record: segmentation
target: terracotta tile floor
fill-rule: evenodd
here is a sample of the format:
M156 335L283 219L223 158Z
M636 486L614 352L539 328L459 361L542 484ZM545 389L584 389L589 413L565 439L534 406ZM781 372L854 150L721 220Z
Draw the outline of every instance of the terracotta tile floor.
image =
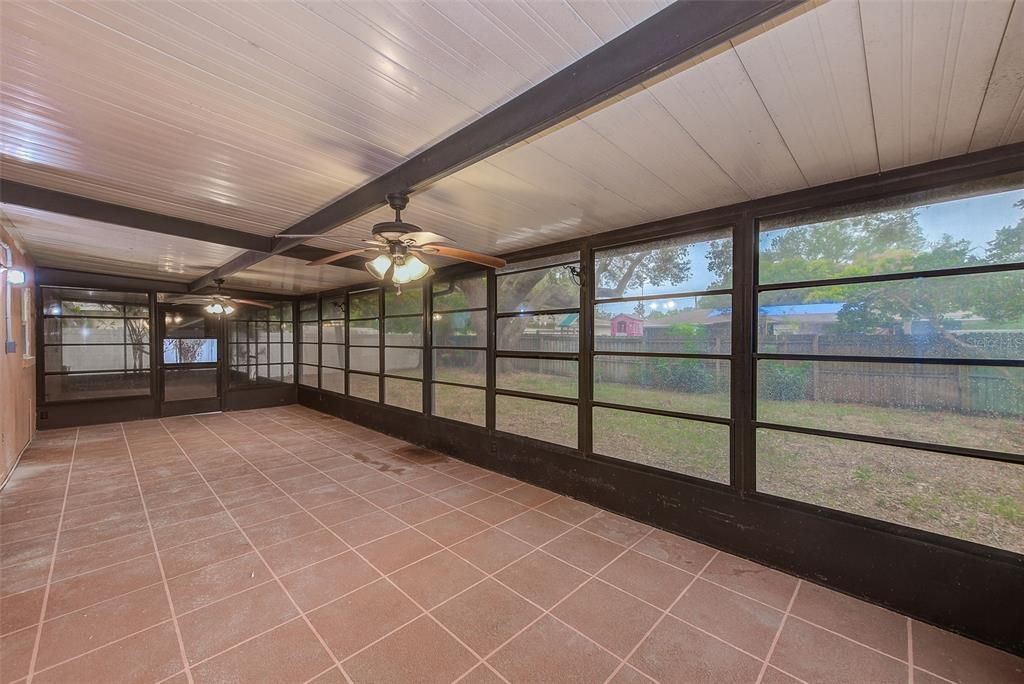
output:
M1023 660L696 543L301 407L292 407L41 432L0 496L0 682L556 682L872 682L1024 682Z

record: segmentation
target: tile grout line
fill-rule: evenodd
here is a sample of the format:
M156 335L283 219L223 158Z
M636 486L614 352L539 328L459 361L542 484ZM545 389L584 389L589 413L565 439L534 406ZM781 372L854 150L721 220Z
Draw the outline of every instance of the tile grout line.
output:
M611 682L621 669L628 664L628 661L661 623L664 619L692 586L710 565L722 552L716 550L715 552L705 563L681 591L679 595L662 611L662 615L658 617L644 635L622 659L620 664L605 680L605 684Z
M194 680L189 665L181 631L175 607L172 601L167 578L163 562L156 540L138 473L127 433L123 421L120 425L121 432L138 489L153 549L153 553L160 572L164 594L170 613L186 678L189 684L193 684Z
M484 573L486 576L479 580L472 585L464 589L457 594L450 597L436 606L432 607L429 611L425 611L434 621L440 623L431 613L431 611L453 599L477 585L489 579L491 579L503 587L542 611L538 617L521 630L515 634L508 640L482 658L482 664L507 682L504 677L493 668L490 663L486 662L486 658L490 657L495 652L517 636L520 633L542 618L558 605L586 583L586 581L582 582L571 592L561 599L554 605L550 609L546 609L542 606L534 602L534 601L523 595L494 576L496 574L507 567L519 561L522 557L516 559L507 564L493 573L488 573L470 560L465 558L457 551L451 547L455 546L467 540L484 533L490 529L496 529L501 532L505 533L532 548L530 552L524 555L523 557L530 555L535 551L541 551L548 556L554 558L558 561L576 569L589 576L587 581L595 577L590 572L577 567L561 559L554 556L537 545L515 536L498 528L498 524L503 524L509 521L527 513L532 510L537 510L537 506L527 506L525 510L505 520L501 521L497 524L493 524L487 521L477 517L463 510L466 507L471 506L479 502L471 502L464 507L456 509L484 523L487 527L474 534L462 539L455 543L449 546L441 545L442 547L440 550L403 567L407 567L423 560L428 557L435 555L445 550L447 550L455 555L455 556L468 563L479 571ZM578 528L583 524L599 514L601 510L595 508L595 512L588 516L584 519L574 525L570 525L568 528L551 539L545 541L543 545L545 545ZM578 630L573 626L566 623L556 616L551 615L552 618L578 634L586 640L592 643L602 650L607 652L614 657L619 658L615 654L607 650L606 648ZM627 546L613 542L611 542L624 547L622 551L614 558L597 571L599 572L603 571L607 566L614 562L625 553L629 551L631 547L638 543L648 536L653 530L653 528L649 528L647 532L638 539L634 541L631 545ZM500 497L518 504L523 505L518 502L503 496L499 493L493 492L488 492L492 495L480 500L481 501L496 497ZM458 637L453 634L442 624L441 626L447 631L472 653L476 655L476 651L466 645ZM298 432L298 431L285 424L278 421L271 417L271 420L273 420L283 427ZM552 498L539 505L543 505L556 498L560 495L552 493ZM309 438L329 448L334 449L333 447L313 438ZM281 447L301 460L301 457L296 455L285 447ZM519 485L512 486L502 491L508 491L518 487ZM521 484L526 484L512 478L507 478ZM241 425L245 426L245 424L232 418ZM268 437L268 440L276 444L272 439ZM481 479L488 475L484 475L477 479ZM604 538L599 535L594 535L602 539ZM416 526L409 526L414 530ZM441 515L446 515L449 513L447 512ZM356 653L346 659L353 657ZM384 512L389 512L383 508ZM546 513L541 512L542 514L547 515ZM370 646L368 646L363 649L364 650ZM468 672L463 675L464 677ZM565 521L559 521L565 523ZM391 535L385 535L386 537ZM399 591L403 591L400 588ZM383 638L389 635L385 635ZM405 522L400 520L400 522ZM397 572L398 570L393 571ZM435 539L435 543L437 543Z
M294 598L281 581L277 574L266 561L261 552L252 541L249 536L230 512L225 506L227 513L266 568L279 587L283 591L306 625L315 635L328 656L340 667L340 663L328 646L326 642L320 634L313 626ZM182 453L189 461L209 488L209 484L188 453L181 445L164 423L162 419L157 420ZM219 494L210 487L220 503L224 506ZM347 681L352 683L346 672L342 669L342 673ZM246 460L240 453L235 450L236 455ZM287 624L293 620L289 620L281 624ZM197 419L193 419L198 423L203 424Z
M584 569L578 567L561 559L556 556L554 556L541 547L553 541L564 534L568 533L573 528L579 527L586 522L600 513L602 509L596 509L595 513L590 516L586 519L581 521L577 524L572 526L572 528L564 531L560 534L550 540L547 541L543 544L539 546L530 543L525 540L521 540L528 544L529 546L533 546L535 551L540 551L549 556L554 558L559 561L584 573L585 574L590 576L590 578L595 579L606 584L609 584L601 578L597 577L596 575L601 572L612 563L620 557L625 553L632 549L632 547L639 543L644 538L653 532L657 528L650 527L652 526L645 525L645 527L648 527L648 532L639 539L634 542L623 550L616 558L611 561L606 565L598 570L598 573L594 573L592 574L588 571ZM565 600L570 596L577 590L583 586L586 582L581 582L579 586L578 586L568 595L562 598L559 602L552 606L550 610L545 610L543 606L541 606L530 599L528 597L524 596L514 589L510 587L503 582L499 579L493 576L492 579L507 589L536 607L545 612L550 613L550 611L557 607L558 604ZM674 618L701 632L712 638L725 644L736 650L740 651L753 658L760 661L762 659L746 651L718 636L686 621L681 619L674 616L670 616ZM618 656L610 651L600 644L595 641L585 634L584 634L571 625L563 621L555 615L551 615L552 618L574 631L586 640L596 645L597 647L613 656L615 658L619 658ZM648 603L644 599L635 596L627 591L623 590L618 587L613 587L624 593L645 603ZM481 569L469 560L462 557L458 552L453 549L449 549L458 556L478 569ZM273 420L279 424L286 428L291 427L277 421L271 417L271 420ZM323 445L333 449L331 446L319 441L314 438L311 438ZM542 614L533 622L535 622L544 616ZM691 582L691 585L697 579L696 575ZM236 420L239 424L245 426L245 424L240 421ZM531 508L528 508L528 510L536 510L536 506ZM488 657L493 656L493 651L487 656ZM492 525L490 526L499 529L496 525ZM528 511L522 511L524 512L519 514L520 515L524 514ZM716 557L720 552L716 550ZM486 521L482 521L489 525L491 524ZM618 543L611 540L607 540L613 543ZM605 538L600 535L595 535L602 538ZM532 625L532 622L531 625L527 625L525 629ZM502 644L499 649L505 645L506 644ZM495 494L495 496L500 496L500 494ZM620 546L624 546L623 544L617 544ZM502 521L501 525L502 524L507 521ZM512 639L513 638L518 635L513 635ZM657 559L653 560L659 560L659 562L664 562ZM681 598L681 594L677 599ZM481 534L483 531L487 531L482 529ZM666 564L672 567L671 564ZM687 589L690 588L688 584ZM740 592L733 592L738 594ZM713 560L714 556L710 559ZM660 622L661 618L657 621ZM294 428L289 428L294 430L295 432ZM518 515L512 517L518 517ZM475 534L470 536L476 536ZM703 572L703 569L700 571ZM639 646L639 643L636 645Z
M426 616L433 622L452 637L454 639L464 648L466 649L468 653L476 657L478 661L476 665L483 665L494 672L496 674L502 679L508 681L496 671L473 651L465 642L444 625L435 617L428 611L417 601L410 596L393 581L388 575L384 573L373 564L368 561L356 548L352 547L351 546L351 550L365 563L375 571L381 575L383 579L389 583L393 587L402 594L418 608L419 608L422 614L418 616L414 619L419 619L424 616ZM274 440L264 435L260 435L267 441L290 454L294 457L304 462L308 465L310 464L306 462L289 449L278 444ZM224 416L230 419L242 426L257 434L261 434L253 430L240 421L230 416ZM204 424L202 425L213 434L217 436L222 441L229 446L231 445L208 426ZM381 510L387 512L386 510L380 507L373 503L357 492L356 495L371 505L375 506ZM343 539L336 532L329 527L323 526L333 534L341 541L345 543ZM293 497L293 501L297 504L304 510L308 516L310 511L304 507L302 507ZM347 679L347 675L341 665L341 661L338 661L338 667L345 673ZM352 654L344 659L346 662L357 654ZM420 534L424 534L422 532L416 531ZM418 562L423 559L419 559L415 562ZM241 454L236 451L241 457ZM323 523L317 520L322 525ZM399 519L403 524L405 523ZM197 418L197 422L200 422ZM323 474L323 471L319 471ZM441 549L443 552L444 548ZM333 651L332 654L333 657Z
M906 618L907 640L908 662L908 684L914 684L915 679L913 649L913 643L912 622L910 618Z
M474 465L463 462L459 462L459 466L452 468L436 468L428 464L422 464L415 461L403 458L401 454L394 451L389 451L389 449L398 449L399 447L395 445L387 446L379 446L363 440L357 440L367 445L375 451L381 452L385 458L385 463L387 458L394 458L408 462L409 465L413 467L422 467L424 471L423 475L410 480L411 479L398 479L394 477L391 477L392 483L383 487L362 493L363 494L352 492L352 496L346 497L344 500L356 498L364 499L374 506L376 510L372 512L346 520L341 521L332 525L320 524L324 526L320 529L306 534L312 534L315 532L319 532L324 528L328 528L330 532L334 533L334 530L330 530L329 528L339 526L365 516L382 512L391 517L396 518L403 524L403 530L408 529L415 529L422 534L424 533L417 529L419 525L422 525L431 520L449 515L455 511L461 512L468 516L481 521L486 527L478 532L464 539L461 539L453 544L453 546L473 537L488 531L490 528L494 528L500 531L524 542L531 548L531 551L536 550L544 551L545 555L551 556L551 553L533 543L516 536L514 533L503 530L500 526L507 522L508 520L512 520L531 511L537 511L543 515L550 515L544 511L539 510L540 506L544 505L547 501L541 503L529 505L525 505L524 510L511 518L506 519L493 524L485 520L483 520L468 512L463 510L464 507L472 506L476 502L472 502L462 507L450 507L450 510L447 510L433 517L418 521L414 524L398 518L392 510L403 503L407 503L413 501L417 501L427 499L431 499L443 503L447 506L451 505L439 499L436 499L435 495L442 492L447 491L445 490L468 484L471 485L474 481L488 477L491 475L495 475L501 477L508 477L505 476ZM386 508L380 505L366 499L366 496L382 490L398 486L400 484L409 487L419 494L413 499L411 499L407 502L402 502L390 506ZM275 446L289 452L292 456L294 458L303 464L324 475L333 482L335 483L344 490L348 490L344 483L338 480L328 471L324 471L322 470L312 462L305 461L303 457L296 454L289 449L279 445L271 438L264 434L260 433L257 429L246 424L241 421L236 420L246 431L250 432L254 435L259 437L261 441L265 441L269 442ZM303 438L308 439L328 447L333 452L350 459L354 459L352 465L361 465L366 466L368 470L372 471L379 472L390 477L390 473L382 472L364 462L358 461L351 455L332 447L325 445L316 438L311 436L300 426L297 428L290 426L275 420L274 422L278 422L279 423L288 429L294 432ZM435 474L439 474L444 475L452 480L452 484L450 486L439 489L429 490L425 491L417 488L414 486L416 481L431 477ZM484 489L483 487L479 487L480 491L484 494L484 498L479 501L481 501L496 498L512 501L520 505L524 505L522 503L506 495L510 491L524 487L530 487L531 485L515 481L514 478L507 478L511 481L515 483L512 487L507 488L499 492L488 489ZM878 650L861 643L854 639L845 635L831 630L794 614L791 611L786 614L788 617L792 617L808 624L814 625L830 633L840 637L847 641L866 647L881 654L886 655L891 658L901 661L902 659L897 658L887 653ZM556 556L552 556L562 563L564 563L579 570L590 577L599 581L607 585L612 586L616 589L624 593L647 603L647 602L640 598L623 589L616 587L600 577L596 577L594 574L590 573L582 568L579 568L572 563L562 560ZM468 468L472 468L482 472L482 474L478 475L472 480L465 480L462 475L458 476L448 475L448 472L455 470L463 465L464 465ZM285 496L292 497L278 484L283 484L292 479L302 477L302 475L298 475L293 478L286 478L279 483L268 478L268 481L250 488L245 488L236 491L244 491L248 489L254 489L262 487L268 487L273 484L278 489L283 492ZM766 606L768 606L775 610L779 610L773 606L772 606L752 597L746 597L746 595L729 587L721 585L714 581L705 579L704 581L708 581L709 583L722 588L730 592L739 596L743 596ZM239 454L238 455L250 464L250 466L254 468L266 477L266 472L272 471L278 468L278 466L273 466L265 469L256 466L243 457ZM177 548L194 543L198 543L206 539L210 539L227 533L221 533L219 534L194 540L176 546L173 548ZM682 569L671 564L643 553L642 551L635 551L639 554L656 561L660 564L662 564L678 569ZM718 640L728 644L729 642L723 640L713 634L711 634L700 628L690 624L690 626L713 637ZM287 514L256 523L260 525L291 515L295 515L295 513ZM485 576L483 579L475 583L458 594L452 596L450 599L452 599L475 586L481 582L486 580L488 576ZM389 533L389 534L361 543L360 546L368 544L396 533ZM440 547L439 551L429 555L431 556L451 548L443 544L439 544ZM249 506L255 507L259 506L263 502L256 502L254 503L236 507L239 509ZM88 574L91 572L95 572L111 566L104 566L104 568L96 568L81 574ZM571 527L577 527L587 522L593 515L591 516ZM66 485L65 489L66 493L70 491L70 466L69 469L69 481ZM321 559L302 567L304 568L329 559ZM913 677L913 671L914 667L911 662L909 666L910 677ZM908 621L908 644L910 644L910 632L911 628ZM207 498L216 499L222 504L222 508L226 508L216 495ZM300 505L303 510L308 513L310 511L315 510L315 508L310 509ZM688 621L671 616L672 617L679 621L689 625ZM407 567L425 559L420 559L403 567ZM912 651L908 650L908 662L912 657ZM552 498L548 501L558 498L557 494L551 493ZM42 671L46 671L57 665L55 665L45 667ZM476 668L472 668L464 674L463 677L468 676L471 671ZM345 434L339 430L332 430L335 434ZM298 568L289 571L289 573L296 572L302 569L302 568ZM399 568L387 574L392 574L399 571L403 568ZM137 479L136 486L137 487L141 486L141 481ZM290 539L277 543L280 544L289 543ZM198 471L195 465L190 461L194 471ZM97 542L97 544L102 544L113 540L104 540L104 542ZM62 579L70 579L79 575L69 576ZM235 645L224 650L229 650L241 644L235 644ZM203 661L215 657L220 654L215 654L211 656ZM84 653L69 659L70 661L76 657L80 657L86 653ZM598 533L598 536L604 539L609 539ZM368 472L365 477L371 476L373 472ZM499 580L494 580L507 588L507 585L502 584ZM304 418L304 423L309 423L312 422ZM121 640L115 640L106 644L115 643ZM509 588L509 590L518 595L519 593ZM152 524L150 520L150 531L152 534ZM78 548L87 548L93 545L88 545ZM7 567L15 567L20 564L14 564ZM583 635L587 640L592 642L593 640ZM284 468L290 467L287 465L283 465L279 467ZM582 582L580 586L589 581L589 579ZM202 606L193 610L199 610L206 606ZM326 672L335 668L331 667L324 671ZM344 467L331 470L339 470L349 466L344 466ZM127 562L133 559L127 559L123 561L118 562ZM296 497L300 496L302 492L295 494ZM331 505L329 504L334 502L330 502L327 504L322 504L322 506ZM774 666L768 665L773 669L779 669ZM342 540L340 540L348 546L352 546ZM518 561L520 559L516 559L516 561L512 561L509 565ZM15 595L23 592L17 592L9 595ZM233 518L234 516L228 510L229 515ZM572 529L563 531L563 534L570 531ZM224 480L229 480L232 478L221 478ZM457 556L461 557L457 552L453 552ZM554 539L543 542L546 544ZM101 506L107 504L98 504L95 506ZM171 676L176 676L181 674L181 672ZM553 616L553 619L558 620L558 618ZM570 626L569 627L575 631L579 632ZM468 561L472 565L476 567L472 562ZM167 621L165 621L157 624L163 624ZM58 663L58 665L63 663L68 661L62 661L62 663ZM499 572L502 570L500 569L494 572ZM199 476L203 477L200 471ZM77 461L81 461L80 456ZM230 597L224 597L224 599L231 598ZM333 601L340 597L337 597L332 600ZM422 616L417 616L414 620L418 618ZM84 509L90 507L81 507ZM200 516L200 519L206 516ZM143 556L137 556L136 559ZM25 561L27 563L34 561ZM385 638L389 635L384 635L386 636L381 638ZM124 430L123 424L121 429ZM119 563L111 564L112 565L116 565ZM174 507L173 503L170 507ZM43 518L47 516L39 516ZM334 554L338 556L342 554ZM25 592L29 590L21 590ZM424 612L428 613L431 611L426 611ZM237 450L232 448L237 453ZM691 584L694 582L691 579ZM436 606L430 609L433 610ZM245 641L240 642L245 644ZM109 502L112 504L116 502ZM270 579L266 582L269 583ZM400 444L400 440L397 440ZM135 467L133 462L133 468ZM437 463L432 465L438 465ZM135 474L138 474L137 470ZM283 496L278 498L284 498ZM557 520L559 518L553 518ZM182 522L188 522L187 520ZM564 523L566 521L560 521ZM177 522L172 524L178 524ZM591 534L595 534L592 531ZM299 536L305 536L304 534ZM142 555L148 555L147 553ZM146 585L151 587L152 585ZM447 600L441 603L447 602ZM218 603L216 601L212 603ZM97 603L103 603L102 601ZM401 630L401 627L397 628ZM145 631L144 629L139 631ZM737 648L734 645L733 648ZM912 646L908 647L912 649ZM738 649L744 652L742 649ZM767 663L767 660L763 661ZM320 677L323 673L321 675L316 675ZM290 622L291 620L285 621ZM151 629L152 627L146 628ZM946 681L943 677L944 682ZM470 474L475 474L471 472ZM53 562L51 558L51 563ZM330 603L331 601L326 602ZM648 534L650 534L649 530ZM621 669L621 665L619 669ZM179 449L180 451L180 444Z
M65 484L65 492L56 534L54 540L47 580L43 595L38 623L26 679L26 684L31 684L33 677L38 655L51 586L51 582L60 540L61 526L66 508L68 495L75 463L75 459L81 434L81 428L76 428L75 437L71 452L71 456Z
M761 684L784 628L787 620L790 614L803 580L798 580L775 634L765 657L759 674L755 684Z

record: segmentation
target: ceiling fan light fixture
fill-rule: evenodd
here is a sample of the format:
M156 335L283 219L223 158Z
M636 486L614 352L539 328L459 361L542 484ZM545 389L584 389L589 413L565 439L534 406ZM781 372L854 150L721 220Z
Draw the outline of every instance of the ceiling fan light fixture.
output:
M235 310L235 308L229 304L229 305L224 306L223 309L224 314L228 315L232 314Z
M397 285L408 283L419 279L425 276L429 271L429 267L414 255L406 256L402 264L396 263L392 276L393 282Z
M378 280L383 280L387 274L392 265L392 260L389 254L382 254L367 263L366 261L365 267L368 272Z

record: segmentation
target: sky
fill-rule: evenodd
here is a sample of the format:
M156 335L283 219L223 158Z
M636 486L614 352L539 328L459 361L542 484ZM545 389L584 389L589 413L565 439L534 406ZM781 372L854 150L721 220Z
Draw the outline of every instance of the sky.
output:
M1024 212L1013 204L1024 199L1024 189L1004 192L926 205L918 210L918 220L928 241L935 241L946 233L957 239L969 239L978 254L983 252L987 242L993 238L997 230L1005 226L1015 225ZM699 290L710 286L716 277L707 270L707 243L698 243L690 246L691 278L682 286L689 290ZM634 302L601 305L602 310L612 314L632 312L635 306ZM643 294L658 294L681 290L678 285L643 288ZM674 301L675 309L693 308L696 298L690 297ZM626 296L640 294L640 291L629 291ZM659 307L664 307L669 300L661 300Z

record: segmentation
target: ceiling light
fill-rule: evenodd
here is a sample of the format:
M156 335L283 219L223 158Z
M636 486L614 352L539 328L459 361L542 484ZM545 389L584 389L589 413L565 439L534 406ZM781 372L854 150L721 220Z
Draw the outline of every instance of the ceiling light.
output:
M429 267L414 255L410 255L404 259L404 262L400 264L395 263L392 279L394 283L398 285L403 284L417 280L425 276L429 271Z
M392 265L392 261L390 255L382 254L365 264L366 270L378 280L383 280L386 276L388 271Z
M230 315L231 314L235 311L234 307L230 305L226 305L223 310L226 315Z

